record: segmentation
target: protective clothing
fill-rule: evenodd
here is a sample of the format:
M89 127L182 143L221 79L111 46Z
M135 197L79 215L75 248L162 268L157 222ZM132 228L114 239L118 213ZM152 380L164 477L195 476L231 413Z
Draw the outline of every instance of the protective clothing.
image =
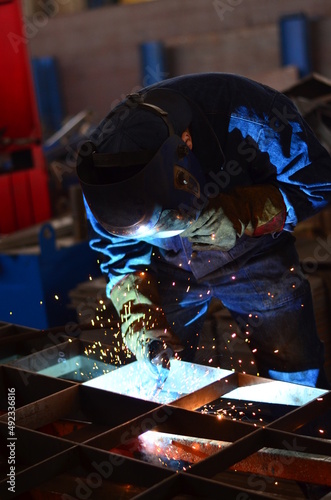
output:
M135 355L137 360L146 362L149 369L157 379L160 375L158 364L162 368L168 368L163 363L165 354L169 361L173 354L182 350L183 348L178 338L171 330L164 313L160 305L156 280L152 274L143 272L131 274L122 279L113 289L111 293L111 298L121 320L121 330L122 336L127 346ZM159 340L159 345L154 342Z
M112 125L115 129L112 144L107 139L107 153L100 153L95 143L88 141L80 148L77 165L77 172L87 202L98 221L109 233L126 237L143 237L150 236L167 237L171 234L178 234L197 218L203 204L200 199L205 181L204 172L197 159L178 134L187 129L192 120L192 111L186 99L175 92L152 90L145 95L133 94L128 96L121 106L111 114ZM215 141L220 156L222 152L216 139ZM142 129L145 136L138 137ZM213 136L212 129L209 136ZM108 151L115 148L115 152ZM166 109L159 107L165 105Z
M188 237L193 244L193 248L203 250L207 246L227 251L235 246L237 238L241 238L244 233L253 236L279 232L283 229L286 215L286 208L281 193L275 186L269 185L238 187L228 194L221 193L216 197L210 199L206 207L195 222L190 225L181 235L181 237Z
M198 340L198 333L212 296L217 296L229 310L246 335L247 325L254 320L250 334L251 345L257 349L256 358L260 373L267 377L268 370L294 372L323 368L323 348L316 333L309 285L306 278L298 271L294 278L291 270L300 267L290 233L299 222L317 213L331 201L331 159L290 100L273 89L239 76L220 73L209 73L172 78L140 91L143 96L152 90L164 90L181 94L189 104L192 115L190 125L194 154L203 170L206 180L202 189L201 200L206 200L200 210L207 209L207 202L221 196L223 204L218 204L220 217L229 220L230 245L235 241L235 246L226 252L212 245L203 245L203 250L195 249L189 238L179 234L166 238L149 235L129 238L111 234L102 226L86 204L87 216L91 224L91 247L103 255L101 269L108 277L107 294L127 279L147 270L158 276L158 288L162 290L159 301L173 330L184 345L183 359L192 359ZM123 134L122 122L114 122L112 112L98 126L91 138L100 153L121 151L122 141L129 142L127 150L148 149L146 129L139 129L139 139L135 142L133 133ZM249 187L274 186L282 196L287 211L274 211L268 216L270 204L261 203L259 210L252 210ZM267 196L275 208L283 208L282 202L274 191ZM134 351L141 345L132 335L125 337ZM224 240L225 228L224 223L219 243ZM225 196L229 196L229 203L225 203Z
M167 237L169 231L177 234L184 230L191 222L195 221L199 213L199 208L194 208L195 204L199 207L199 201L203 186L204 178L201 168L194 156L177 135L171 135L162 145L156 153L145 157L150 159L145 166L132 173L130 167L130 176L126 178L120 177L114 172L114 168L125 170L127 166L127 161L141 161L138 154L129 154L129 160L122 154L119 161L113 159L115 155L98 154L92 142L90 148L91 154L85 155L80 151L80 159L77 170L87 202L100 223L109 233L125 237L144 237L155 234L159 237ZM86 149L87 143L81 148ZM110 170L106 174L105 178L105 170ZM182 207L189 207L185 211Z

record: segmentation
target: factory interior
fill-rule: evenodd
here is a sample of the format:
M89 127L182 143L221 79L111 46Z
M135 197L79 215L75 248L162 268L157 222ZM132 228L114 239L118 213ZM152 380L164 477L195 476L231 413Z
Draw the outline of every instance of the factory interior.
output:
M121 320L106 292L106 278L100 271L100 257L91 247L82 191L76 172L77 151L96 126L124 97L146 86L180 75L215 72L237 74L269 86L291 98L323 146L331 155L331 2L325 0L63 0L0 0L0 66L1 70L0 147L0 463L0 499L37 500L184 499L331 499L331 390L260 377L248 341L221 301L211 300L194 362L172 360L168 379L159 387L125 344L121 335ZM331 206L295 226L294 235L302 269L311 287L317 331L325 350L325 373L331 385Z

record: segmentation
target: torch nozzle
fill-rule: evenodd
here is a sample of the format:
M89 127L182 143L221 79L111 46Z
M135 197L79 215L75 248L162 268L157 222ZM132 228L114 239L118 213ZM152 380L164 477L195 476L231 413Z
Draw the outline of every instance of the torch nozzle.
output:
M169 374L171 365L170 361L174 354L171 348L164 342L158 340L154 340L148 345L149 353L148 351L149 361L150 367L153 372L154 376L156 376L159 384L164 384Z

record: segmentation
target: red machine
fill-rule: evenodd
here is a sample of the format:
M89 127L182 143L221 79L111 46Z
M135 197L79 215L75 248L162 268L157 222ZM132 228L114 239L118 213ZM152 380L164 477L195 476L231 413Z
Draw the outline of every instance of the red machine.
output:
M50 219L51 213L46 164L41 145L42 135L27 47L28 43L28 37L24 30L24 23L20 0L0 1L0 114L0 234L7 234L19 229Z

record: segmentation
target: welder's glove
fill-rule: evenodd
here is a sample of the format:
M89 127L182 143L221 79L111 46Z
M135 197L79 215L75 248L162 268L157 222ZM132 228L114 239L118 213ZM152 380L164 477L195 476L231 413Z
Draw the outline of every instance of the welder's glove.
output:
M137 272L125 276L113 289L111 293L111 299L119 315L121 322L121 331L124 342L137 359L145 364L154 377L160 381L167 374L162 369L169 370L171 357L176 353L180 352L183 348L178 338L171 330L168 324L164 313L159 305L159 300L156 280L153 274L143 272Z
M181 233L181 237L187 237L193 243L193 247L200 250L212 247L218 248L223 251L227 251L234 247L238 237L241 237L244 233L250 236L259 236L270 233L279 232L283 229L286 216L286 207L280 191L274 185L256 185L250 186L237 187L228 193L222 193L211 199L196 221L189 226L185 231Z

